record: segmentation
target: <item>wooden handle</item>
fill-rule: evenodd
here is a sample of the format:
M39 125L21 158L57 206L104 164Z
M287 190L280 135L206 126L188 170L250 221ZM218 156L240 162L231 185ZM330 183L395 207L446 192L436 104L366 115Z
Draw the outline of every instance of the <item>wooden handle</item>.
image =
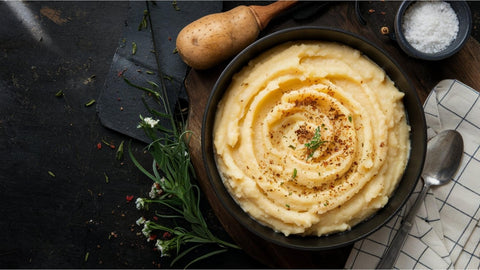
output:
M195 69L208 69L228 59L252 43L257 38L260 31L264 29L271 19L297 2L298 1L278 1L266 6L239 6L226 12L207 15L191 23L182 29L178 34L176 44L178 52L184 62L188 65Z
M249 6L255 16L258 25L261 31L263 30L273 18L282 12L286 10L298 2L297 0L291 1L278 1L274 3L264 6L253 5Z

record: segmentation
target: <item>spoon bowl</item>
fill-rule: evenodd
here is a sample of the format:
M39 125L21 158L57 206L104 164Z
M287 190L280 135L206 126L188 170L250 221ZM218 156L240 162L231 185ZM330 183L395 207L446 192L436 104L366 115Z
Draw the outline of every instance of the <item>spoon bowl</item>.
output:
M441 185L449 182L450 179L456 171L458 167L458 162L461 158L463 151L463 140L461 136L457 131L451 130L445 130L434 137L428 142L427 147L426 161L425 162L422 176L426 184L430 182L430 185Z
M426 157L422 175L424 185L413 206L403 220L400 228L389 246L383 255L376 269L391 269L394 265L402 247L411 228L417 211L424 199L431 185L442 185L448 183L458 169L463 152L463 139L459 132L452 130L444 130L431 139L428 143Z

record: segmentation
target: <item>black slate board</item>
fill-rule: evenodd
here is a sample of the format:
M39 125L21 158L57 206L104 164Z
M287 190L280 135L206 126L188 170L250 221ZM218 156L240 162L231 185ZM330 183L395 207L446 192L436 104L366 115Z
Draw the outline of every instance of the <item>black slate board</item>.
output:
M164 107L155 102L145 92L128 85L122 77L126 78L135 85L152 88L150 81L160 85L160 79L165 82L168 103L172 108L179 99L187 100L187 96L183 84L188 68L174 52L177 33L190 22L209 14L222 11L222 2L204 1L179 1L175 5L168 1L152 2L143 2L131 1L123 35L112 61L109 73L97 102L97 110L101 123L106 127L131 137L149 143L149 138L143 134L143 130L136 128L140 120L139 115L146 116L150 115L143 100L152 108L164 112ZM138 29L143 18L144 11L148 11L150 15L147 28ZM161 120L160 124L169 127L169 121ZM134 55L132 52L133 48L132 41L138 46ZM160 77L159 69L163 74L163 78Z

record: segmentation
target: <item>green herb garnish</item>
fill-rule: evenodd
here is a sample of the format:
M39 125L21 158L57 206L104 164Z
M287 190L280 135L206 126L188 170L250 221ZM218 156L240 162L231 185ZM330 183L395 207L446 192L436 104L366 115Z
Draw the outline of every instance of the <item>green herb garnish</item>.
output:
M57 97L63 97L64 95L64 94L63 90L59 90L55 95Z
M352 122L352 116L350 114L348 117L348 121L351 122Z
M177 4L177 1L175 0L173 1L172 2L172 6L176 11L180 11L180 9Z
M144 10L144 14L143 15L142 20L139 25L138 30L139 31L143 30L141 29L146 29L148 26L147 20L148 16L149 15L148 10Z
M92 99L86 103L85 106L86 107L88 107L92 105L96 102L95 99Z
M320 127L317 127L315 130L314 136L312 138L309 143L305 143L305 147L309 150L309 154L307 158L307 160L312 157L315 151L316 150L323 144L326 142L322 140L321 137Z
M136 42L132 42L132 55L135 55L137 51L137 46Z
M122 141L119 146L116 152L116 158L117 160L121 160L123 158L124 150L124 141Z
M295 179L297 175L297 170L298 169L294 168L292 176L292 179Z
M171 262L171 266L200 246L208 244L216 245L217 249L206 254L200 254L184 267L186 268L198 261L226 251L230 248L240 249L236 245L219 239L210 231L200 208L200 188L193 183L194 171L190 159L188 144L191 137L190 131L184 129L186 121L174 119L171 109L165 98L167 94L163 76L159 76L161 82L161 86L155 83L150 83L153 89L136 85L125 79L128 84L146 92L152 96L166 110L162 112L146 107L153 117L145 117L139 116L141 120L139 126L152 141L146 148L153 158L151 172L143 167L134 156L130 148L128 153L135 166L144 174L153 181L152 190L149 194L151 198L137 198L136 203L137 208L148 210L148 204L156 204L174 212L173 214L163 214L156 210L156 220L147 220L140 218L136 224L144 226L142 231L148 240L152 240L153 235L159 235L168 236L156 239L156 248L161 252L161 256L176 256ZM154 117L167 119L171 124L171 128L163 127ZM173 222L175 226L168 226Z

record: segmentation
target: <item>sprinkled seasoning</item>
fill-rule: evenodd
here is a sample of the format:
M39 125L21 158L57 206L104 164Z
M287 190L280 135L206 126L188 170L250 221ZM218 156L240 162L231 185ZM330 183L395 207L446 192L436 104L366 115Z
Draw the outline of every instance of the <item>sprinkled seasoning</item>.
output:
M459 22L456 14L450 5L451 4L441 1L420 1L411 5L406 11L404 15L404 20L402 26L406 39L412 47L421 52L428 53L437 53L447 48L453 41L457 35L459 27Z

